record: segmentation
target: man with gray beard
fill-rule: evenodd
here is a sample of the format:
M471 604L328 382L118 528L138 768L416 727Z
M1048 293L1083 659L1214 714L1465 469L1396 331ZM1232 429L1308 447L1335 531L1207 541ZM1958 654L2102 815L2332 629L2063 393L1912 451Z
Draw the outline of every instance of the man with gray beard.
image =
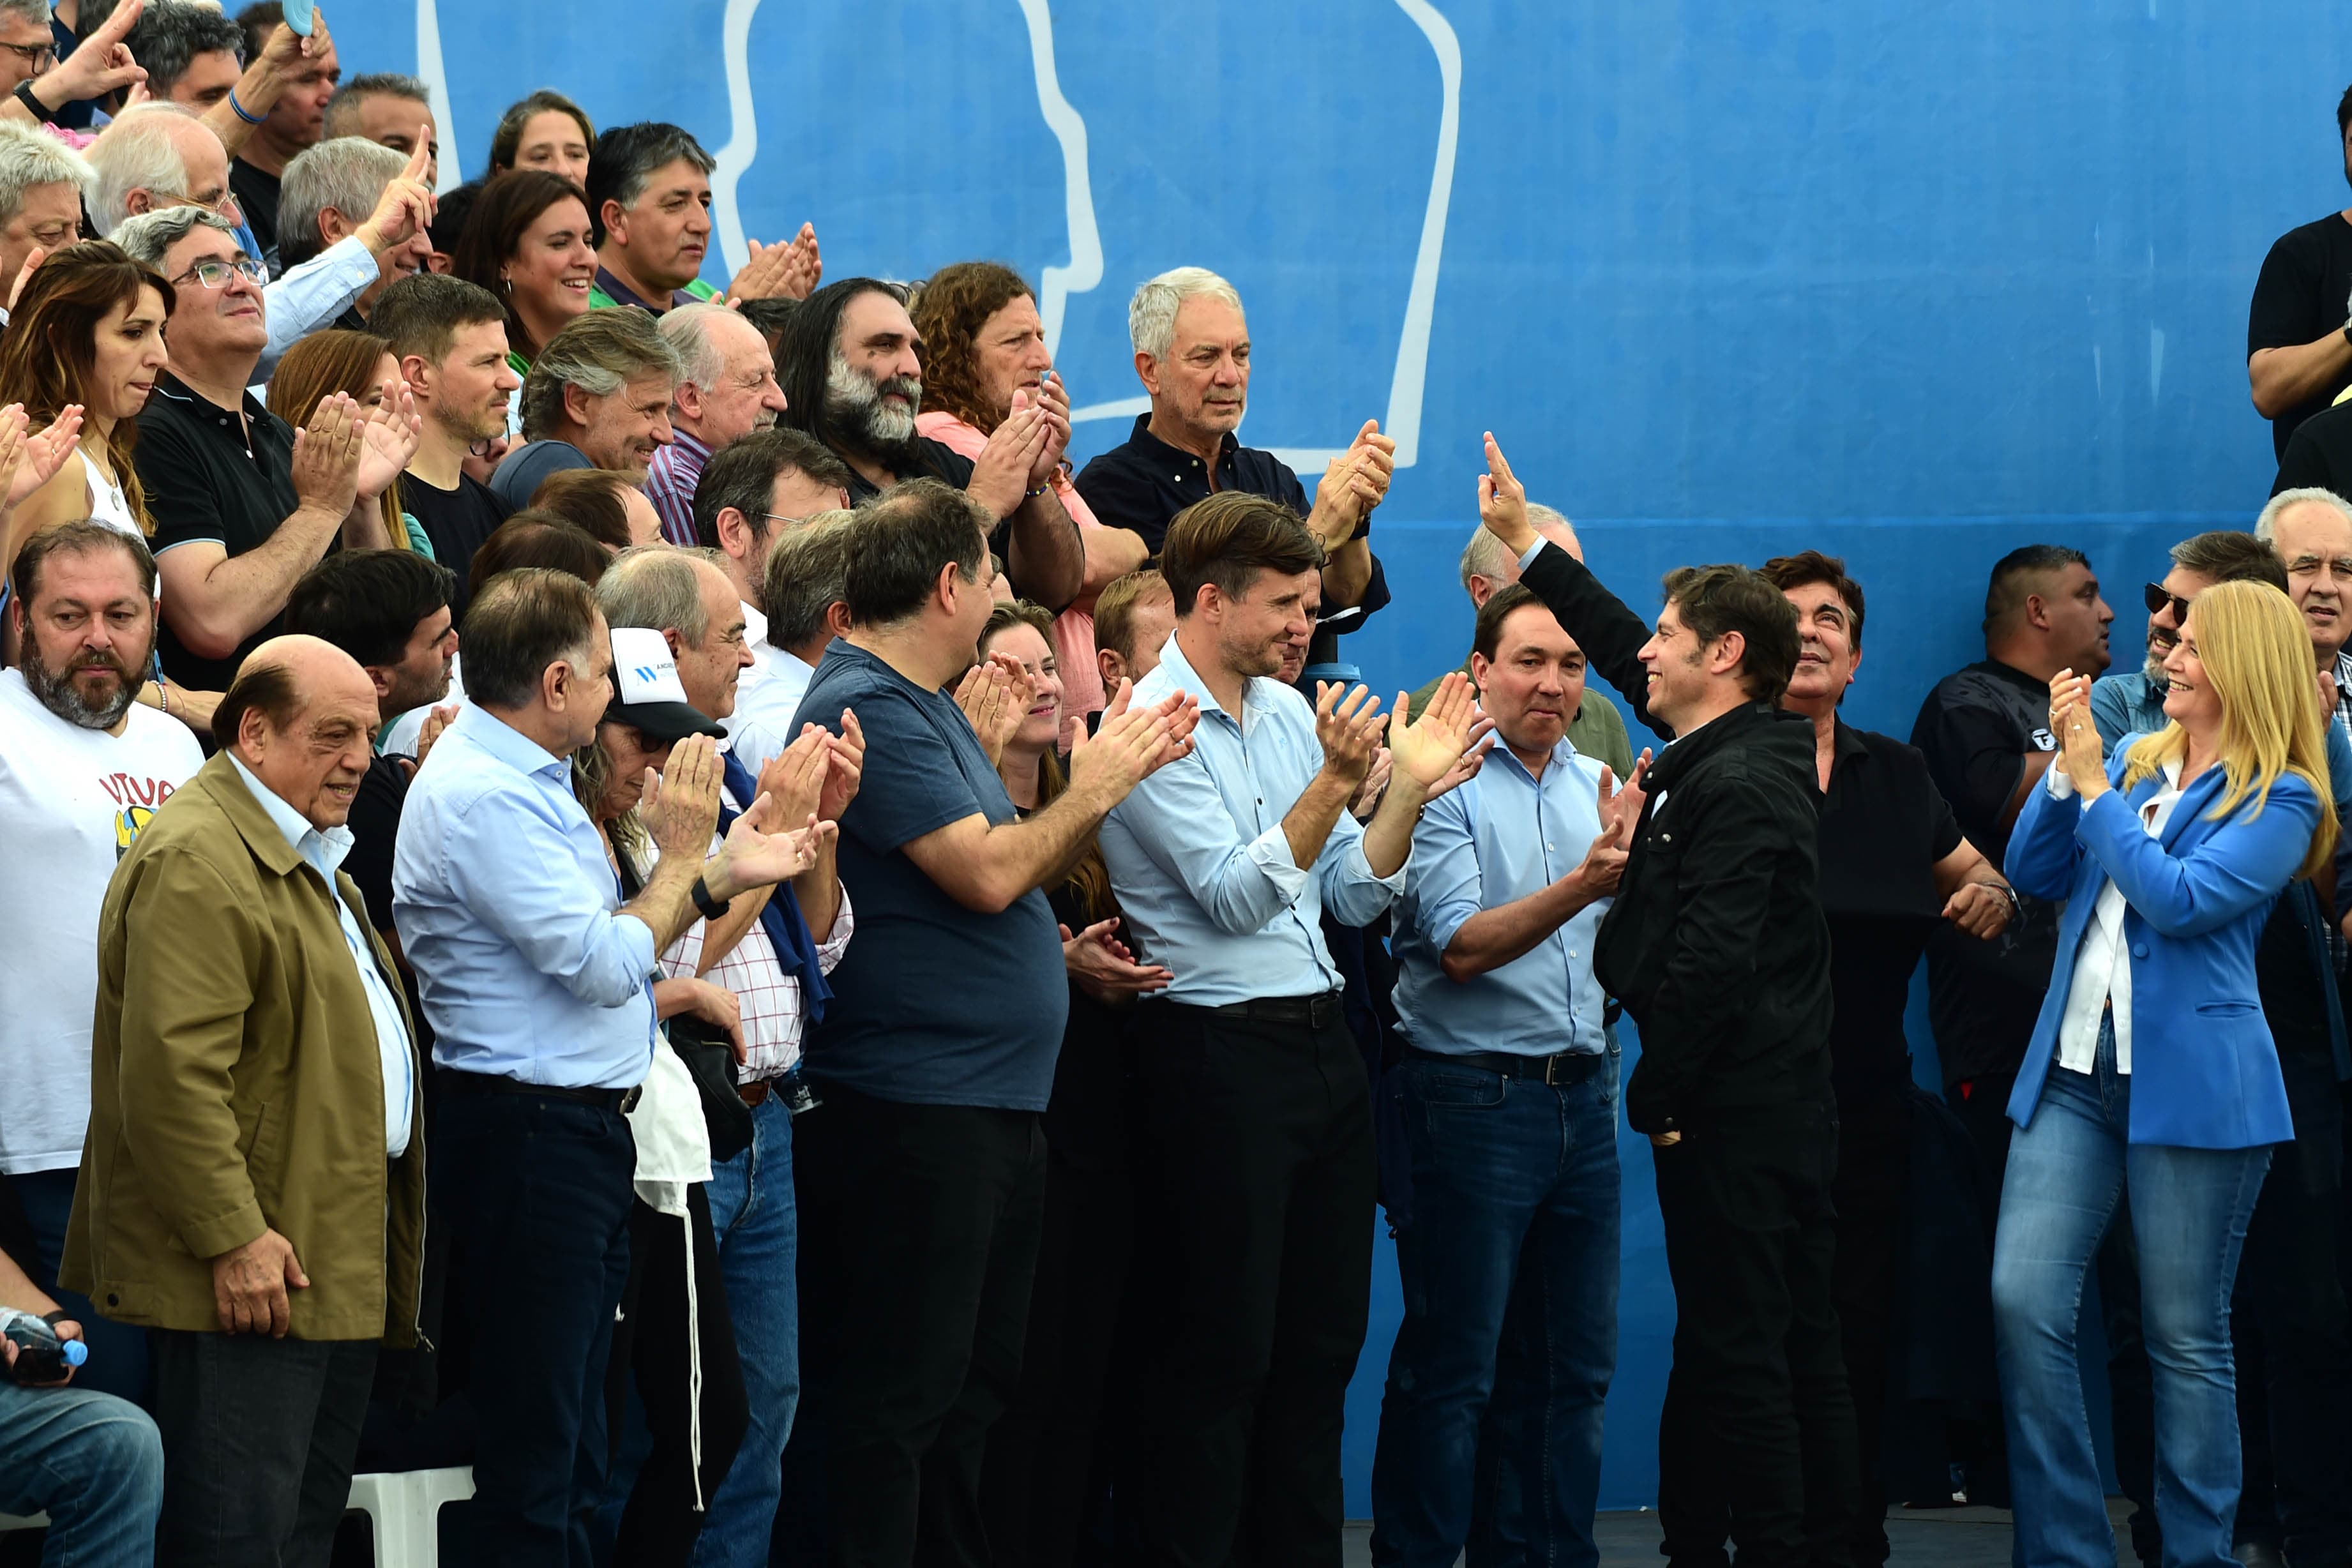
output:
M777 374L787 405L778 423L814 434L845 462L851 470L850 503L859 505L901 479L930 476L966 491L997 520L989 542L1016 595L1058 613L1079 597L1086 561L1078 530L1048 482L1070 438L1066 400L1042 390L1034 399L1020 397L976 461L914 432L922 395L921 344L907 309L904 289L860 277L830 284L810 295L793 312L779 347Z
M0 1095L0 1173L21 1200L34 1232L35 1256L22 1259L37 1283L82 1325L94 1353L76 1384L135 1399L144 1392L145 1332L96 1315L87 1300L55 1284L89 1113L91 1035L100 906L116 864L161 805L203 765L198 742L182 722L138 701L155 640L156 566L140 539L81 521L35 536L15 561L9 616L20 639L20 668L0 671L0 821L7 824L9 848L0 862L0 1059L8 1062L8 1092Z

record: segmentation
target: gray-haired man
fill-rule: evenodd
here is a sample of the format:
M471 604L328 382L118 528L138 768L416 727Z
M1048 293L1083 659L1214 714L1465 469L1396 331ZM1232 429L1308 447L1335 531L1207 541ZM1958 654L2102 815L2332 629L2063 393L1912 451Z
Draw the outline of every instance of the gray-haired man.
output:
M289 272L348 238L364 237L388 189L404 182L430 202L422 182L429 176L430 152L406 153L356 135L325 139L290 161L281 179L278 237L280 258ZM423 270L432 244L425 223L401 224L397 239L386 238L380 250L371 247L378 260L378 276L333 322L338 327L364 331L375 300L393 283Z
M675 439L669 412L679 373L678 356L644 311L592 310L559 331L541 351L522 385L520 411L525 445L509 453L494 474L489 488L510 510L527 506L547 475L568 468L597 468L625 474L635 484L644 484L654 453Z
M0 305L12 297L16 280L33 249L52 252L77 238L82 197L93 178L89 163L54 137L27 126L0 122Z

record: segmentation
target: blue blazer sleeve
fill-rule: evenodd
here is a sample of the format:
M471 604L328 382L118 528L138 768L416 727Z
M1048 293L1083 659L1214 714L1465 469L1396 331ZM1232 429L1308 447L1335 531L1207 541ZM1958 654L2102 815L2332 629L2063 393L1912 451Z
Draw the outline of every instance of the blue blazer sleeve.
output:
M2067 899L2083 851L2074 831L2083 813L2079 795L2060 801L2050 796L2046 777L2031 787L2013 829L2004 860L2003 871L2013 887L2028 895L2053 901Z
M2132 910L2158 933L2179 940L2211 931L2278 896L2309 849L2321 806L2315 794L2303 779L2285 774L2273 784L2267 802L2258 813L2250 799L2184 854L2176 855L2147 832L2121 791L2112 789L2081 813L2080 837L2122 891Z

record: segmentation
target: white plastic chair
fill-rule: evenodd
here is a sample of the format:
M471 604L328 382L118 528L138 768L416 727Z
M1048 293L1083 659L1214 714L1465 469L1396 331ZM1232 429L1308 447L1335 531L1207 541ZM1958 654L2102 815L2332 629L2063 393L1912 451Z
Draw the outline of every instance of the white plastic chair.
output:
M365 1512L371 1518L375 1568L437 1568L437 1514L443 1504L472 1498L475 1489L470 1467L396 1472L362 1473L353 1477L348 1510Z

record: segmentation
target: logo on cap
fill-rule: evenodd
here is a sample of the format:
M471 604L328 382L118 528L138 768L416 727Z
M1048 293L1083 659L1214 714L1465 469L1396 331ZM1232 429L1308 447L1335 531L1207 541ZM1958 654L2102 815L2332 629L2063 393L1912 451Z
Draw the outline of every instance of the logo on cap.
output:
M636 627L614 627L611 636L620 704L628 705L656 703L688 703L666 637L657 629Z

